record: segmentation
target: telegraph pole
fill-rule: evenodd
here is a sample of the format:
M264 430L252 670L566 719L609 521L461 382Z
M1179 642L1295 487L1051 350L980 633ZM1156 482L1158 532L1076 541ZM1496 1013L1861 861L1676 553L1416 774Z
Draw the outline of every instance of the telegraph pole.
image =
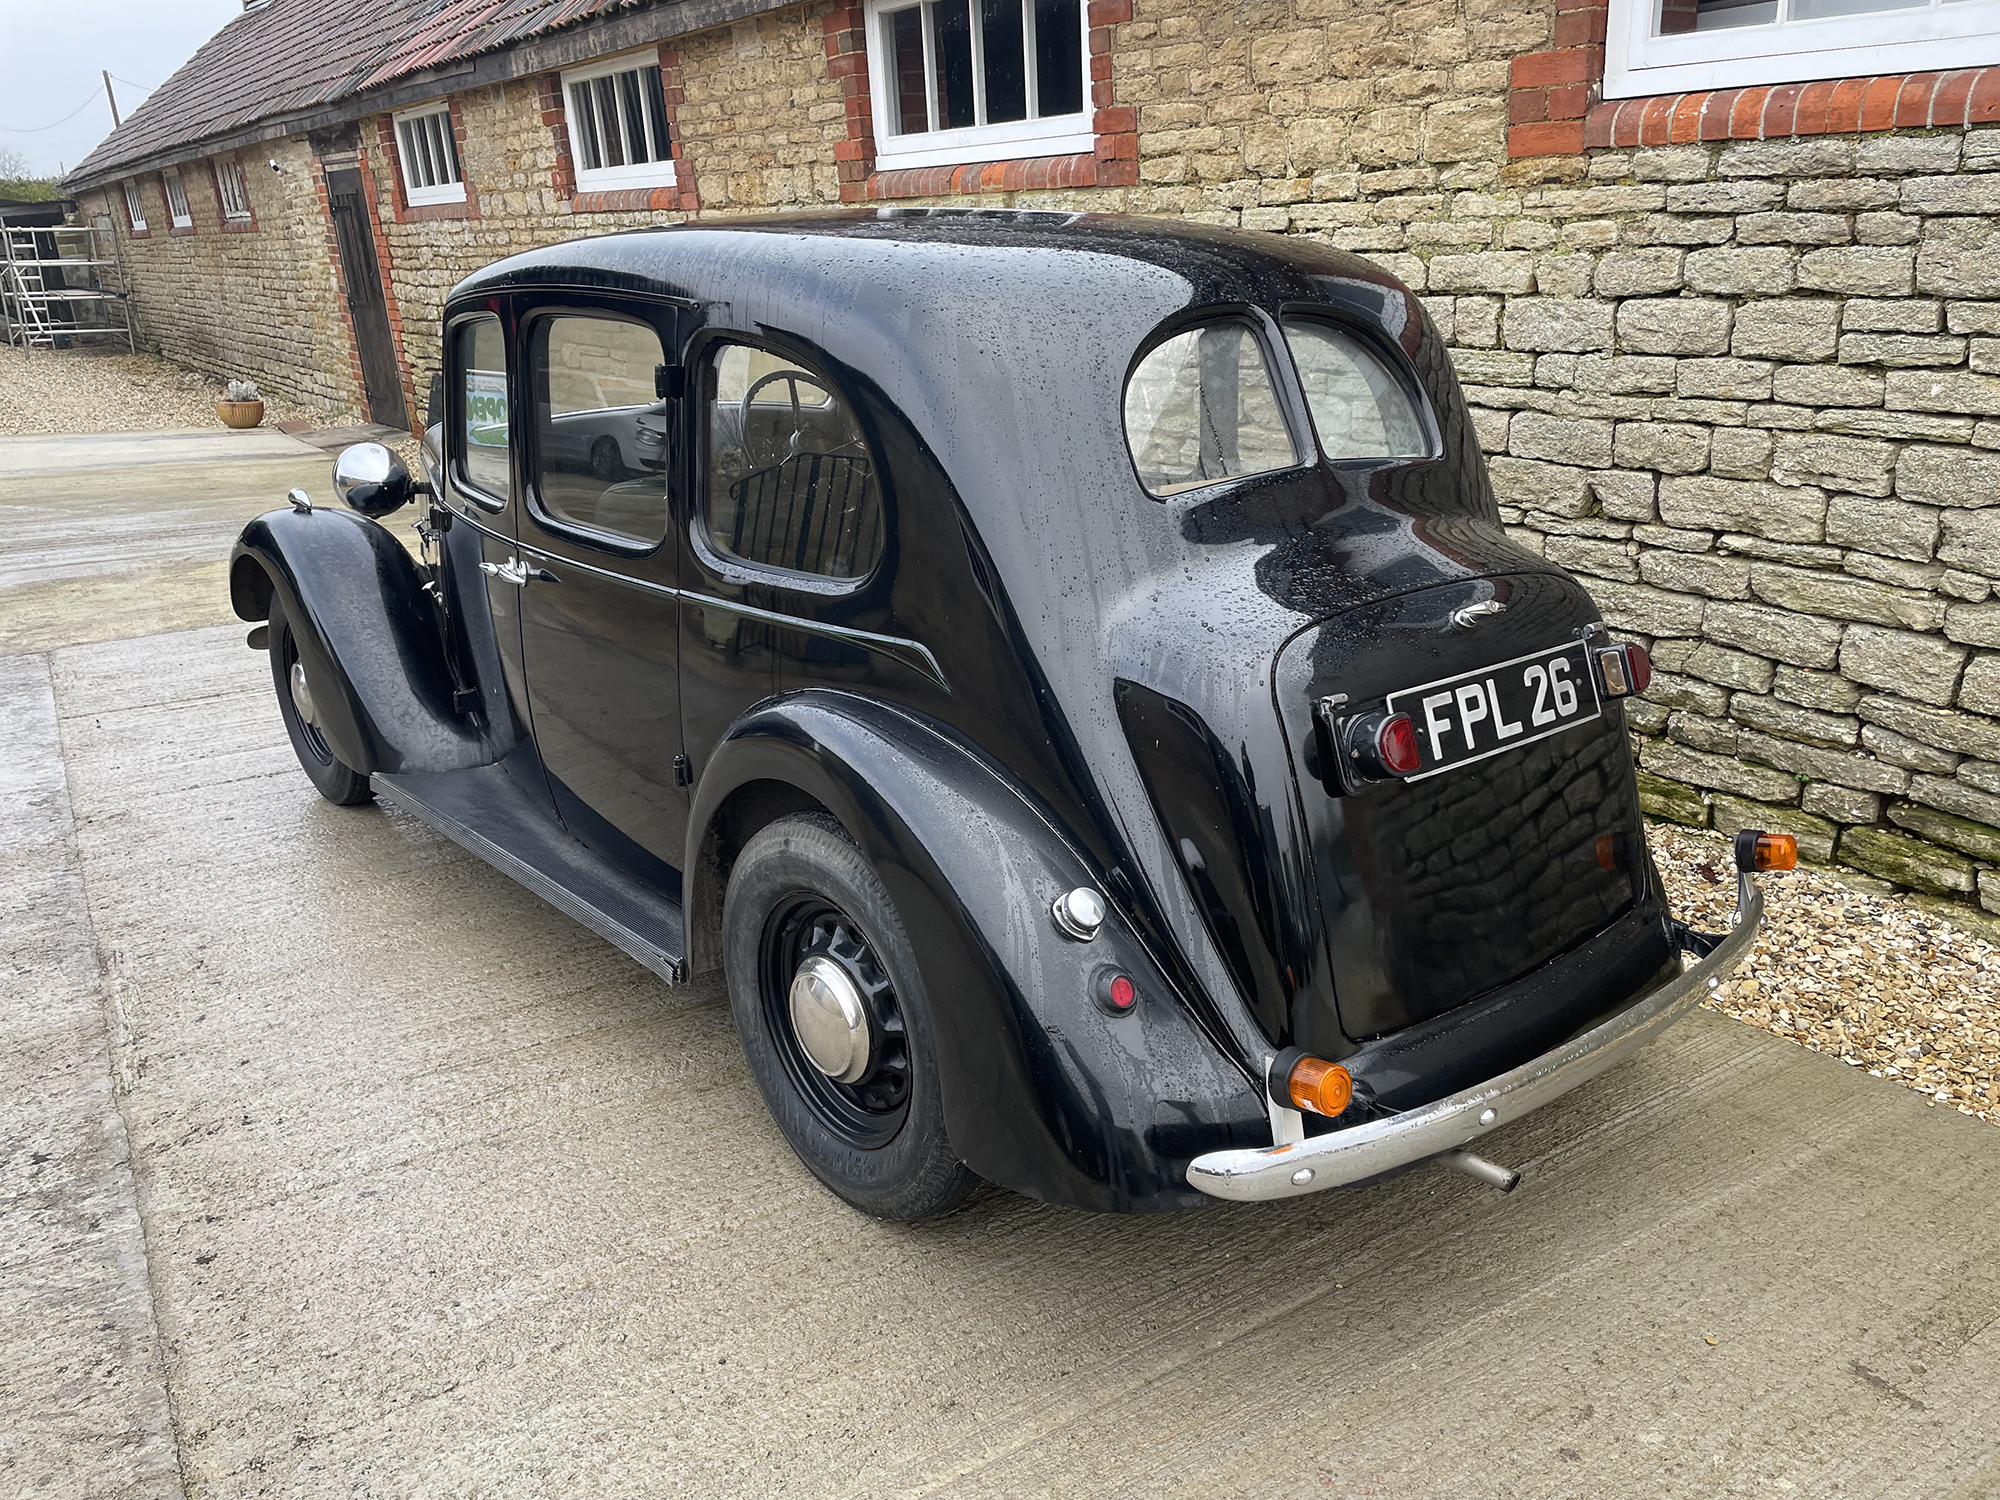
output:
M114 129L122 124L112 85L111 77L107 69L102 71L104 87L114 122Z

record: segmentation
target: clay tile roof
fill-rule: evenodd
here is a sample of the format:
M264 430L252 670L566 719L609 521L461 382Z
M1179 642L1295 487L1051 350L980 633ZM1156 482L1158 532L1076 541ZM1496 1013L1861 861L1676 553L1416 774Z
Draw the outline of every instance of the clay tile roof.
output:
M414 73L502 47L532 35L645 3L641 0L272 0L229 21L69 174L71 184L89 185L119 175L120 169L276 117L327 105Z

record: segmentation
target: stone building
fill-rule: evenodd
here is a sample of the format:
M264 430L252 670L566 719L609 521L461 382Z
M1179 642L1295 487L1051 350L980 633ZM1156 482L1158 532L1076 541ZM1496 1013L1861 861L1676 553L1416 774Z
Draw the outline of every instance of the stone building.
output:
M175 360L406 424L436 362L439 300L459 276L505 253L583 233L777 208L891 203L1119 210L1318 237L1372 258L1416 288L1456 355L1509 521L1528 544L1586 577L1613 625L1651 641L1659 675L1635 714L1649 806L1661 816L1728 830L1751 822L1797 831L1807 855L2000 913L2000 87L2000 39L1984 6L1814 0L996 0L548 0L255 0L75 171L69 185L117 229L147 339Z

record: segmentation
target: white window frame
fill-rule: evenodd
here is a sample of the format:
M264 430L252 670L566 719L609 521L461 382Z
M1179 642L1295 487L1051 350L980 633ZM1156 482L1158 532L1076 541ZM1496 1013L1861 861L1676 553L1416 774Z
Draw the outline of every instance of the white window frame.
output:
M907 134L898 131L901 118L893 83L888 17L925 0L867 0L865 33L872 115L876 132L876 171L885 171L1090 153L1096 148L1091 98L1088 0L1080 0L1078 10L1083 109L1074 114ZM985 87L982 27L979 23L979 0L970 0L975 110L983 112ZM1028 103L1033 110L1037 100L1033 35L1033 0L1022 0ZM936 112L935 52L927 4L924 25L927 111L933 119Z
M128 226L134 233L143 233L147 231L147 227L140 185L136 179L127 179L122 184L125 205L128 217Z
M455 136L449 101L437 101L393 114L392 120L406 203L412 207L466 202L463 162ZM416 132L432 119L441 120L442 134L450 159L448 164L453 176L429 185L418 185L421 162L413 153ZM423 145L430 146L430 138L426 136Z
M1969 68L2000 63L2000 0L1942 0L1869 14L1796 21L1788 19L1794 0L1779 0L1778 20L1763 25L1721 28L1663 36L1654 34L1660 0L1610 0L1603 94L1608 100L1736 87Z
M171 227L177 229L185 229L194 227L184 179L179 168L171 168L162 173L163 192Z
M224 219L241 222L250 220L253 216L249 200L246 175L239 160L235 158L223 158L216 161L214 166L217 188Z
M669 141L662 143L669 154L663 159L614 167L585 168L586 156L579 133L579 122L572 91L575 84L660 65L657 47L642 51L623 54L563 72L560 76L564 110L578 191L586 192L641 187L671 187L677 184L677 164L671 154L673 126L668 120ZM661 103L661 119L666 120L664 97Z

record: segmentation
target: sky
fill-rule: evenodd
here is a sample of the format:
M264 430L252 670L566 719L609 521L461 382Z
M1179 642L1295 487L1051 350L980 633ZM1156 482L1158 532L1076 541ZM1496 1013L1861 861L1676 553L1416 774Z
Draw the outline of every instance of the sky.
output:
M76 165L113 128L99 70L110 70L121 112L128 117L151 89L158 86L241 8L241 0L0 0L0 146L23 153L31 175L55 175Z

